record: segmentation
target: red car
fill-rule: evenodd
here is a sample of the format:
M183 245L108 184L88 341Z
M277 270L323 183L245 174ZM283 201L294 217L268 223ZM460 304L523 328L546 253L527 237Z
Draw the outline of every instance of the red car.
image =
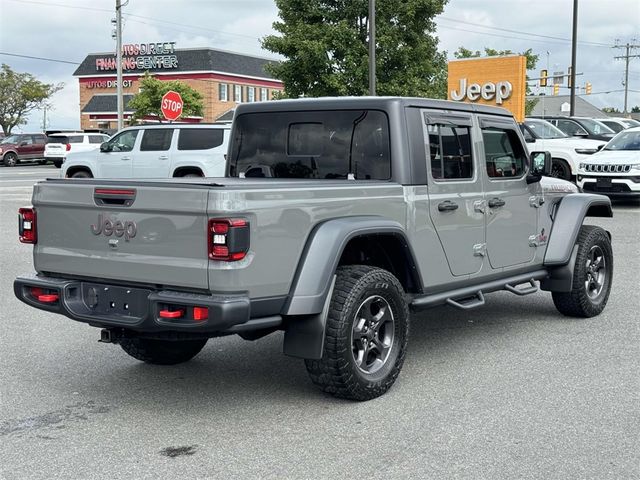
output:
M45 134L39 133L33 134L17 134L9 135L0 142L0 156L4 165L8 167L17 165L20 161L25 160L43 159L46 140Z

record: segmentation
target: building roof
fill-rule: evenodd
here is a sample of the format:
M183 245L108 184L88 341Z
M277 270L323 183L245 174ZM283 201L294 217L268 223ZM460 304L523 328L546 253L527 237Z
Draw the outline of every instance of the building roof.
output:
M113 94L95 94L89 101L82 110L82 113L110 113L117 112L117 95ZM123 97L123 109L125 113L132 113L126 109L129 102L134 96L130 94L125 94Z
M266 71L265 66L270 63L277 63L277 61L264 58L208 48L199 48L197 49L176 49L175 54L177 58L177 68L134 69L124 71L125 74L144 74L147 70L151 73L163 73L167 74L184 72L213 71L244 76L276 79ZM89 54L75 71L73 76L111 76L115 75L115 70L100 70L96 68L96 59L114 58L115 54L111 52L108 53L101 53Z
M548 96L527 96L527 100L537 99L538 101L529 116L569 116L569 110L562 111L562 104L570 104L570 95L564 95ZM575 96L575 112L574 116L582 117L599 118L606 117L606 114L596 107L580 96Z

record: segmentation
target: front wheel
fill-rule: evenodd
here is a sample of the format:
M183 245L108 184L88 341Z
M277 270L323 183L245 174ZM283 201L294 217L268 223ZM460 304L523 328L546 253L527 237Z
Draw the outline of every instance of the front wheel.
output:
M120 347L128 354L134 358L147 363L161 365L173 365L186 362L190 360L202 350L208 339L188 340L166 340L139 338L127 338L120 340Z
M82 171L75 172L75 173L71 175L71 178L93 178L91 174L88 172L84 170L80 170Z
M11 152L7 153L4 157L4 165L7 167L12 167L16 166L18 162L18 158L16 154Z
M553 158L552 161L551 176L557 178L564 180L571 181L571 170L568 164L563 160Z
M319 360L305 360L306 367L313 383L326 392L338 397L361 401L373 399L385 393L394 383L403 365L409 332L409 313L402 286L392 274L383 269L366 266L345 266L338 268L326 323L323 357Z
M600 314L605 308L610 292L613 274L613 256L611 243L608 235L601 227L582 225L577 239L578 249L572 282L572 288L570 292L553 292L552 297L557 310L566 316L589 318Z

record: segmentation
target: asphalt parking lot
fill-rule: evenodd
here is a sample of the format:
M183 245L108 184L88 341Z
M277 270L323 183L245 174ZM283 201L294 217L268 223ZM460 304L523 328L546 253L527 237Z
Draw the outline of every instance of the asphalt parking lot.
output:
M413 317L409 349L403 371L390 393L371 402L356 403L334 399L314 389L300 360L282 356L280 333L251 343L235 337L213 339L192 362L174 367L149 366L133 360L116 346L98 344L99 330L21 304L12 293L13 277L32 271L31 247L17 242L16 209L29 204L33 181L60 175L54 166L0 167L0 306L0 479L326 478L505 479L640 479L640 256L640 202L615 203L613 219L589 219L612 232L615 260L614 283L608 306L600 317L583 320L565 318L555 311L550 295L542 292L522 298L503 292L487 296L487 307L467 312L441 307Z

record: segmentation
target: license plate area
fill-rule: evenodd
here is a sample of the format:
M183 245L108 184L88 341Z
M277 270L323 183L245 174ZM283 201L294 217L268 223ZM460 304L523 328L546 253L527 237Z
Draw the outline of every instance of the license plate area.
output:
M611 178L605 178L607 177L603 178L597 178L596 183L596 184L598 188L611 188L612 184Z
M89 315L94 318L101 318L117 320L124 323L137 323L148 316L149 303L148 298L151 291L146 289L123 287L86 282L82 282L79 287L75 287L65 292L65 300L68 307L73 313L84 316Z

